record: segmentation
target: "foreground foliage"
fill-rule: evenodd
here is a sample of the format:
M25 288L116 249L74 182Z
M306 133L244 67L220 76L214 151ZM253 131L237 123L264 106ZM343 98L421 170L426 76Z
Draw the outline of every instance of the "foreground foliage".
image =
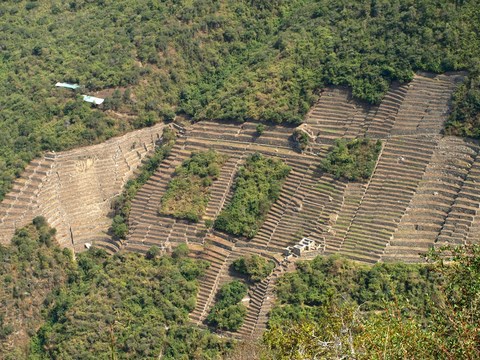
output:
M344 139L338 139L333 147L329 151L325 159L323 160L321 165L324 171L332 174L336 178L343 178L354 181L359 180L366 180L370 178L372 174L381 149L381 140L359 139L348 140Z
M183 257L156 257L147 259L138 254L129 253L119 254L109 257L101 250L94 250L78 255L78 269L70 275L69 283L57 291L53 299L55 305L50 311L46 323L39 331L32 343L32 351L46 358L71 358L94 359L114 356L120 358L148 358L157 357L163 354L164 358L177 359L199 350L215 353L223 348L222 344L205 332L193 329L187 325L188 313L194 309L197 289L196 278L202 274L208 264ZM191 343L189 346L177 344L181 339L192 336L198 338L198 344ZM208 345L206 349L200 349L204 345Z
M270 321L270 328L264 335L264 358L281 359L340 358L373 359L403 359L408 358L431 359L474 359L480 356L480 337L477 325L480 318L480 245L454 248L450 247L434 251L428 256L432 265L378 264L374 266L361 266L337 257L317 258L311 262L301 262L296 273L287 274L278 285L279 302Z
M65 282L69 272L73 269L72 254L68 249L60 249L56 244L54 237L55 231L48 227L43 217L36 217L32 224L16 231L10 246L0 245L0 354L6 354L11 351L19 358L24 358L27 350L28 337L32 335L43 321L41 314L41 310L44 306L48 307L50 302L48 297L51 289ZM12 343L16 345L16 350L12 350Z
M424 0L364 0L358 1L288 0L243 2L227 0L162 1L139 0L69 1L53 0L46 2L26 0L0 2L0 15L2 19L0 45L0 200L4 196L13 178L19 175L26 163L44 150L59 150L103 140L117 134L162 120L171 120L176 113L184 113L198 120L206 118L240 121L247 119L298 123L316 99L317 90L326 84L342 84L352 87L354 96L372 102L379 102L392 80L409 81L414 70L443 71L469 68L479 57L479 37L480 11L476 1ZM103 112L82 101L75 92L60 90L52 86L58 81L78 83L85 87L79 93L96 93L107 98Z
M217 230L221 230L234 235L244 236L248 238L253 238L260 228L271 206L278 198L284 180L290 171L290 167L285 164L282 160L265 157L259 153L255 153L248 157L244 166L239 169L233 187L234 194L229 204L221 212L215 221L214 226Z
M224 330L237 331L243 323L247 310L245 306L240 302L247 294L247 286L242 282L238 280L235 280L222 286L217 295L215 304L207 317L207 323L219 329Z
M275 263L271 260L266 260L268 259L258 255L255 254L251 255L247 255L235 260L232 264L232 268L236 271L244 275L248 276L249 280L255 282L260 281L264 279L270 275L272 271L275 267Z
M68 249L60 249L54 238L55 231L49 228L44 219L39 217L30 225L17 231L10 246L0 246L0 345L1 359L118 359L141 358L187 359L191 358L214 359L232 348L232 343L188 324L188 313L194 308L198 289L197 278L203 274L209 263L190 259L184 246L175 249L172 257L155 254L147 258L135 253L118 253L110 257L102 250L91 249L78 255L76 261Z
M169 182L167 190L161 200L159 211L162 214L171 215L177 218L198 222L205 212L209 199L209 188L218 177L220 173L220 169L227 159L226 155L222 155L213 150L192 153L191 157L183 162L176 170L173 179Z

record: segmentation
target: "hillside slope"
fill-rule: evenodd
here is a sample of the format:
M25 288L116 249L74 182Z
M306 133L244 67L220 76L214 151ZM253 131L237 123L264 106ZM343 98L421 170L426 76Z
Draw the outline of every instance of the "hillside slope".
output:
M370 1L286 0L264 1L203 0L154 2L149 0L41 1L20 0L0 3L1 28L0 43L0 134L9 134L0 138L0 200L4 196L13 178L19 175L26 163L44 150L57 151L102 140L134 128L150 125L160 119L171 119L177 111L198 119L218 119L240 121L249 119L299 123L317 97L319 89L327 84L346 85L352 87L354 96L375 103L379 102L393 80L408 81L417 70L441 72L468 68L478 59L480 12L476 1L422 0ZM102 112L82 102L78 95L86 93L108 98ZM83 87L77 93L56 89L53 85L58 81L77 83Z

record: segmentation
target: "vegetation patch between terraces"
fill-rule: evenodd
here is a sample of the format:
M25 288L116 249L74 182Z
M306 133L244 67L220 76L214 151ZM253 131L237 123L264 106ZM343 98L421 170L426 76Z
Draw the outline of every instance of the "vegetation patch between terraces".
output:
M205 212L210 196L209 188L218 177L221 169L228 157L213 150L199 152L195 152L176 169L173 179L169 182L167 190L162 198L159 209L159 213L195 222L199 221Z
M239 280L235 280L222 286L217 295L216 302L206 319L208 324L222 330L236 331L240 328L244 321L247 311L246 307L240 302L247 294L248 287Z
M233 188L233 197L225 209L221 211L214 224L215 228L237 236L244 236L248 238L253 238L260 228L272 204L278 199L283 182L291 170L281 159L265 157L259 153L255 153L248 157L244 165L238 171Z
M336 178L343 178L354 181L361 180L368 180L372 174L383 144L379 140L375 141L370 139L356 139L350 140L342 139L338 139L333 147L329 151L326 157L321 164L323 170L331 174Z
M452 107L452 111L446 126L446 134L476 138L480 138L480 69L473 69L467 78L465 82L458 86L453 95Z

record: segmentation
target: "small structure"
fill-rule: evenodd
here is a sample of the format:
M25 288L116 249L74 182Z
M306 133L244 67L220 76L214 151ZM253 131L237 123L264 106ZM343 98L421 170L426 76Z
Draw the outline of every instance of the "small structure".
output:
M306 237L299 241L299 243L293 246L290 246L286 248L286 255L288 256L293 254L299 257L303 255L304 253L319 250L320 247L314 240Z
M92 103L96 105L99 105L103 103L104 101L104 99L102 98L95 97L87 95L81 95L83 96L83 100L87 102Z
M67 88L70 89L75 90L81 87L77 84L73 84L58 82L54 85L57 87Z

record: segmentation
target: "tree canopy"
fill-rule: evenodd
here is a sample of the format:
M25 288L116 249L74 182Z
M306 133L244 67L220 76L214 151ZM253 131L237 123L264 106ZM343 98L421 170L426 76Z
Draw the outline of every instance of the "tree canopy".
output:
M373 266L359 265L338 257L318 258L310 262L300 262L297 272L287 274L280 280L277 291L279 301L273 311L268 330L264 335L264 358L304 360L314 358L399 359L411 358L436 359L478 358L480 354L480 340L477 326L480 314L479 297L480 245L469 245L456 247L447 247L432 251L427 257L430 264L377 264Z

